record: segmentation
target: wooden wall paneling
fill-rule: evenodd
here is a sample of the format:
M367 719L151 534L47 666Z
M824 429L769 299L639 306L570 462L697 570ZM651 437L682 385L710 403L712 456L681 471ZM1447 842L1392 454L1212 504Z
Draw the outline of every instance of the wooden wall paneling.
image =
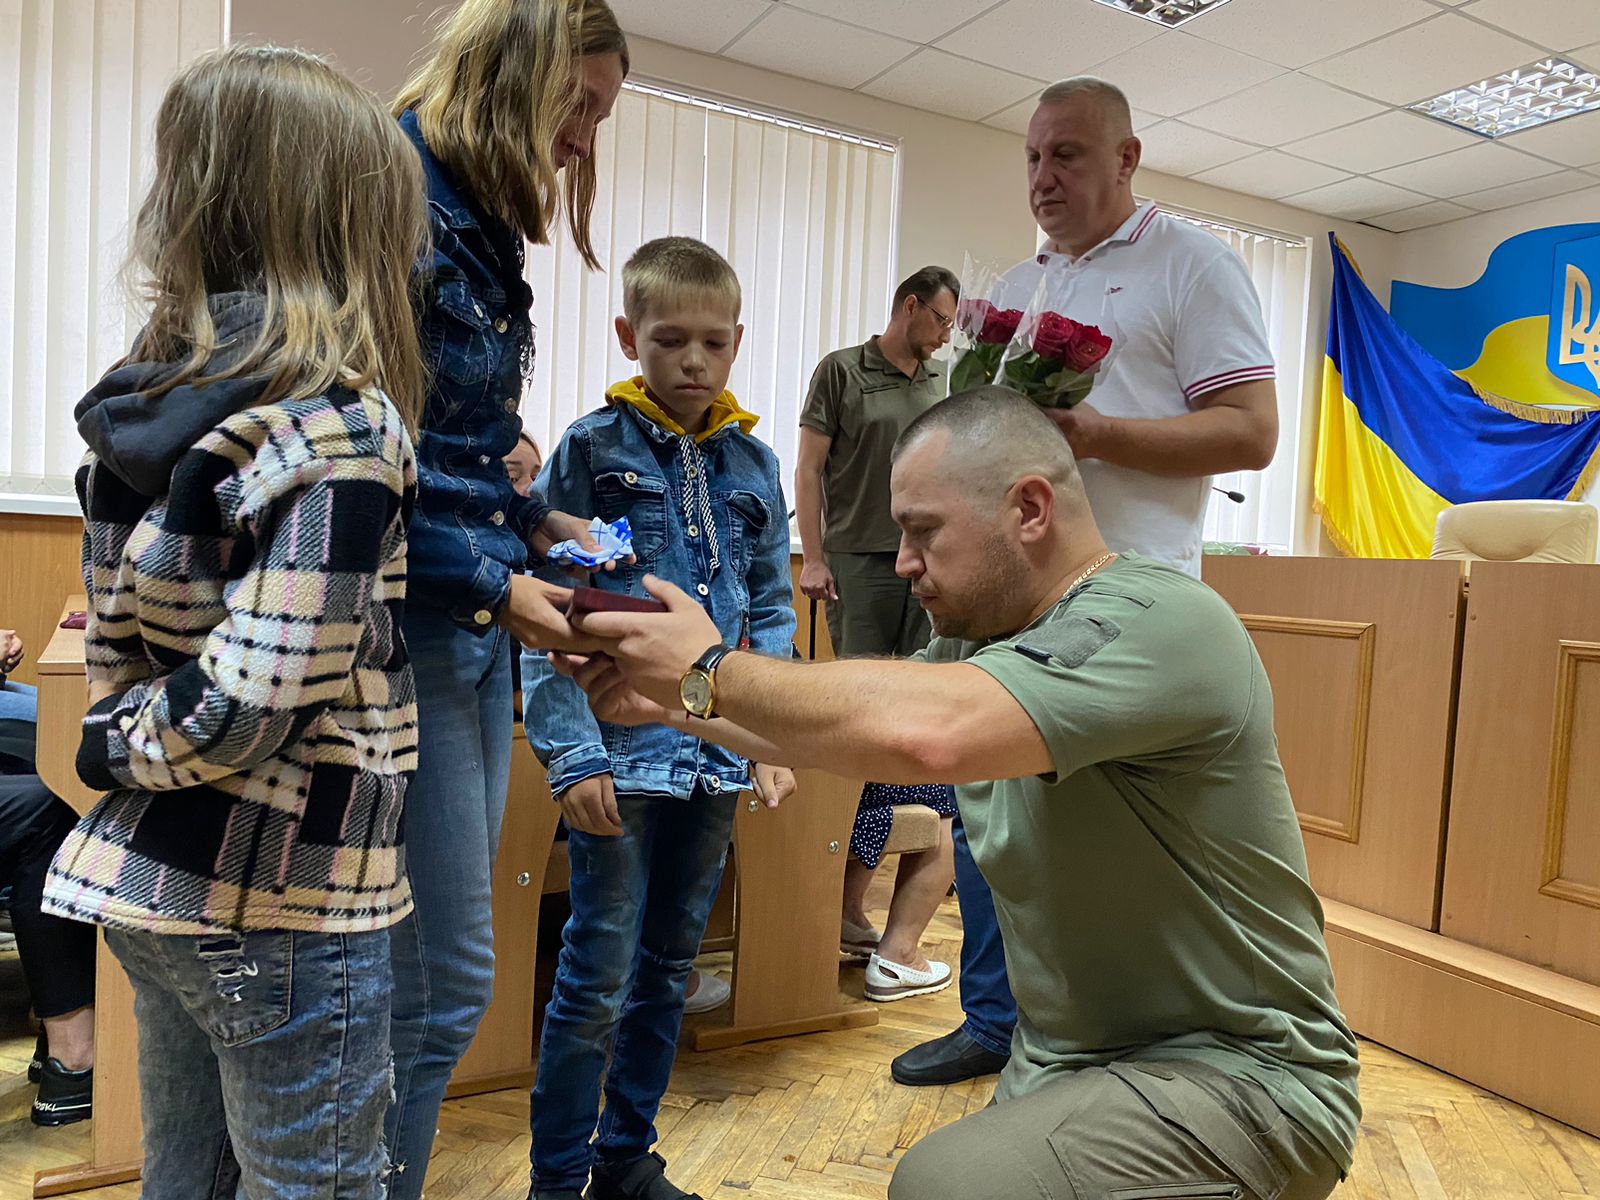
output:
M1210 556L1204 561L1204 579L1238 611L1256 643L1272 684L1281 757L1304 831L1311 878L1319 893L1425 929L1436 928L1458 630L1461 608L1459 563L1297 558Z
M1450 829L1446 849L1441 933L1594 984L1600 984L1600 566L1573 564L1476 563L1472 572L1462 664Z
M50 640L59 617L63 597L84 591L80 568L82 525L80 518L22 514L0 513L0 627L16 629L24 640L26 658L12 679L22 683L37 684L37 659Z

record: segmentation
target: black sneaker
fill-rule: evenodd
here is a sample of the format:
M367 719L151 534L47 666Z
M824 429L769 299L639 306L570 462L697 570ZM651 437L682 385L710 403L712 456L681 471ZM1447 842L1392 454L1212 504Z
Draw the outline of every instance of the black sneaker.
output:
M665 1178L666 1160L653 1152L636 1158L612 1162L596 1161L585 1200L703 1200L698 1194L684 1192Z
M61 1126L88 1119L91 1115L93 1067L77 1071L71 1071L63 1067L59 1061L52 1057L45 1060L42 1068L38 1094L32 1105L31 1120L35 1125L49 1127Z
M45 1032L41 1029L37 1037L35 1049L27 1070L27 1077L29 1082L36 1085L40 1082L47 1053L47 1042Z

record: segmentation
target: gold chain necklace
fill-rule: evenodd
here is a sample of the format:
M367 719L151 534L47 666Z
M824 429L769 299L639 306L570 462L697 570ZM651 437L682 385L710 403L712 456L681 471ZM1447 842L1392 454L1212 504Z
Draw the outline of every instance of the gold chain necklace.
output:
M1065 594L1069 595L1093 575L1111 562L1117 555L1113 552L1108 552L1096 560L1070 584Z

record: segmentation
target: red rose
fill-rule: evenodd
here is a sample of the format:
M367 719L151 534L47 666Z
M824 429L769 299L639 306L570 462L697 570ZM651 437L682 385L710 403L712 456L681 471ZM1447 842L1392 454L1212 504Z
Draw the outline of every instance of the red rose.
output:
M1040 315L1033 331L1032 348L1041 357L1054 360L1064 360L1068 347L1076 336L1076 332L1080 327L1077 323L1054 312L1046 312Z
M997 310L990 305L990 310L978 336L978 341L993 344L1004 344L1011 341L1024 314L1018 309Z
M1075 323L1073 335L1065 349L1064 362L1071 369L1084 374L1094 371L1105 358L1112 346L1112 339L1095 326Z

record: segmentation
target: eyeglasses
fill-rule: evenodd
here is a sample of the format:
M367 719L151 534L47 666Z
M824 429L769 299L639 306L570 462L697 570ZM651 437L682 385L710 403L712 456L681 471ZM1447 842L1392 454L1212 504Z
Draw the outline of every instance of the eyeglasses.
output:
M952 331L956 318L952 315L946 315L932 305L918 297L913 296L919 305L935 316L944 331Z

